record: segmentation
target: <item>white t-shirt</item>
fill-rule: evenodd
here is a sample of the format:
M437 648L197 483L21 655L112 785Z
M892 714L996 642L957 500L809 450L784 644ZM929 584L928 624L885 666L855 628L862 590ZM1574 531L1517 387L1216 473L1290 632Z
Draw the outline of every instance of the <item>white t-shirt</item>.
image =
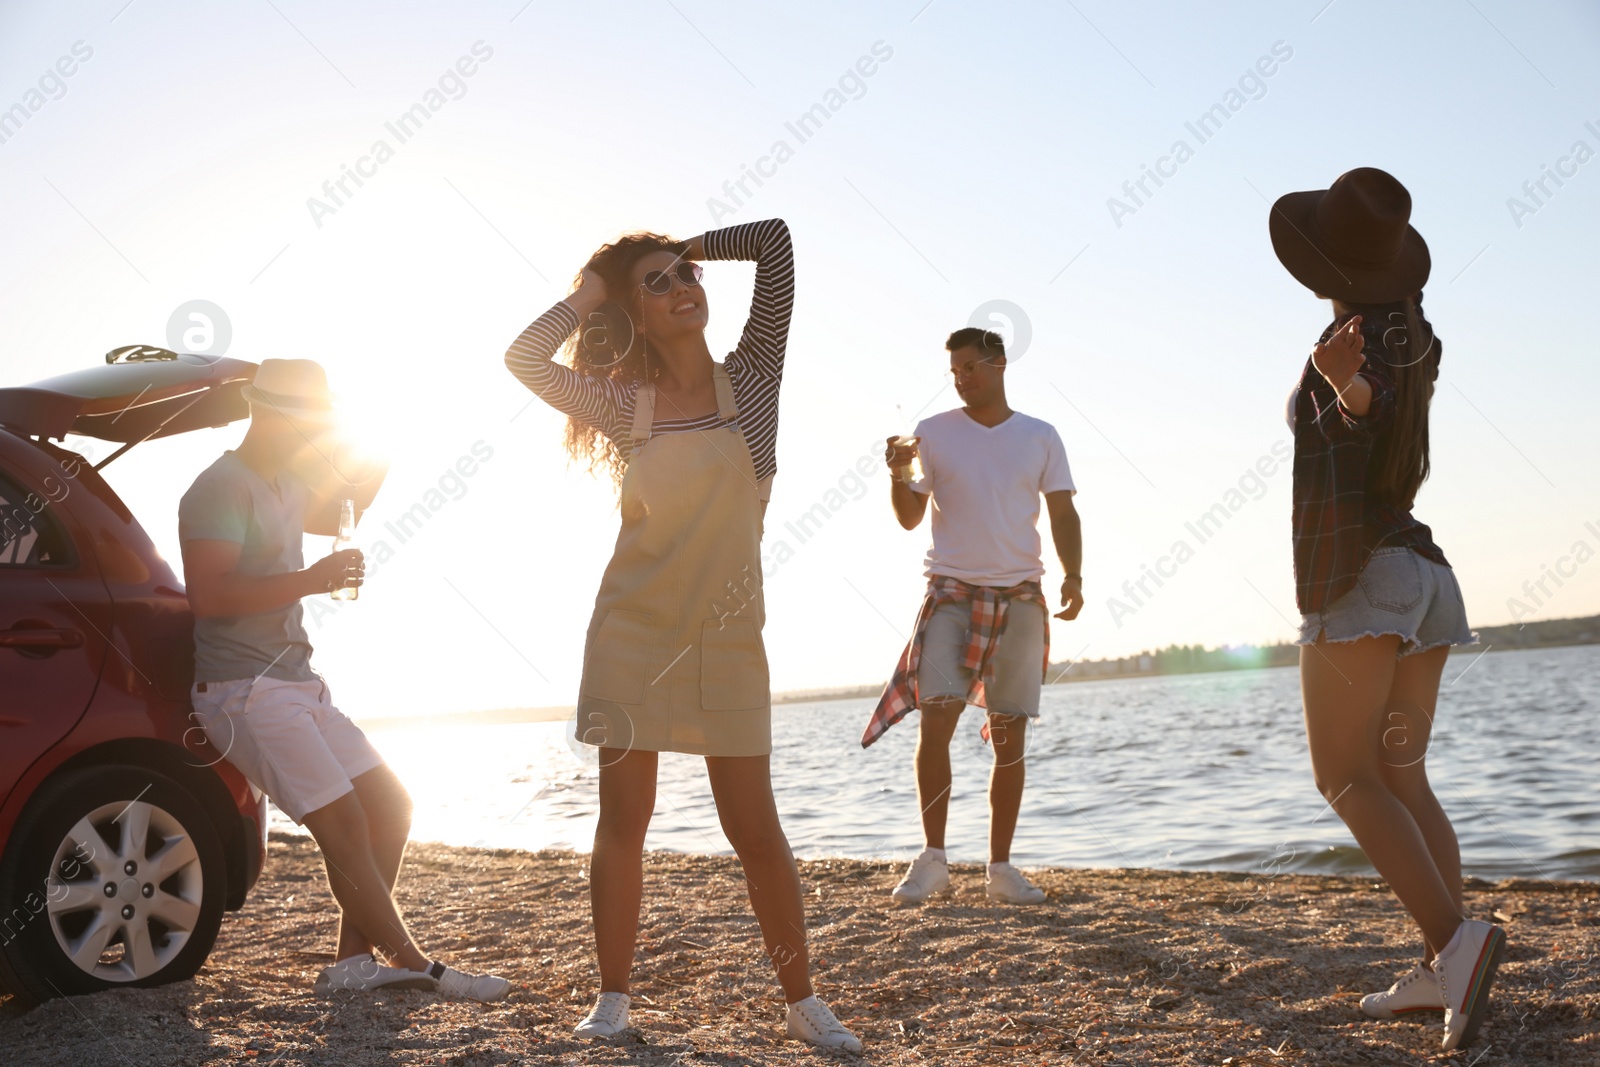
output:
M953 577L971 584L1005 587L1044 574L1038 525L1041 493L1075 490L1063 443L1052 424L1017 412L995 427L984 427L959 408L925 418L915 430L923 476L909 486L918 493L932 494L932 543L926 557L925 575Z

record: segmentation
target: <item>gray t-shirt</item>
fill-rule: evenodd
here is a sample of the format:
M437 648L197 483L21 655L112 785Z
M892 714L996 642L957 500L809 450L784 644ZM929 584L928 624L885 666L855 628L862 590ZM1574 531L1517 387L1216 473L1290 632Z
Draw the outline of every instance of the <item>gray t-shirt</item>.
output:
M179 540L221 540L243 546L236 573L247 576L264 576L303 570L302 544L308 492L304 484L287 471L279 474L274 488L229 451L202 472L181 500L179 508ZM311 646L303 626L301 603L297 600L292 605L259 614L195 619L195 681L216 682L265 676L286 681L310 681L317 677L310 667Z

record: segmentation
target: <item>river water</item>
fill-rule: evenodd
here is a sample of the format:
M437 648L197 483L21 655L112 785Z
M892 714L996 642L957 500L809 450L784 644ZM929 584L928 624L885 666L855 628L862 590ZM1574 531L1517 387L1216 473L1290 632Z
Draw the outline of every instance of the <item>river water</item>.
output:
M1313 786L1305 749L1296 669L1280 668L1197 675L1095 681L1047 687L1028 751L1028 784L1012 859L1020 865L1176 868L1371 873L1363 854ZM1456 654L1447 665L1427 768L1436 792L1457 828L1466 872L1484 877L1600 879L1600 645L1542 650ZM414 838L466 845L587 850L594 829L597 769L592 749L571 742L567 723L454 726L433 724L375 730L371 736L414 793ZM914 714L865 751L858 740L874 700L779 705L774 712L774 784L785 829L797 856L909 859L922 845L911 760L917 733ZM648 848L702 853L728 853L699 758L664 753ZM979 713L968 710L953 745L954 780L947 847L953 862L981 862L986 858L988 750L979 743Z

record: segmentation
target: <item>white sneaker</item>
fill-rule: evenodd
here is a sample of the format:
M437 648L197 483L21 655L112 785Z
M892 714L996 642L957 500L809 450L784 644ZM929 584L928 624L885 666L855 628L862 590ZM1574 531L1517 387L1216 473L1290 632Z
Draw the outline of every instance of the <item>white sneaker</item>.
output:
M437 980L437 992L449 997L485 1002L497 1000L507 995L511 988L511 982L504 978L492 975L472 975L435 962L429 972Z
M843 1025L825 1005L813 995L801 1001L788 1005L787 1014L788 1035L821 1047L841 1048L859 1054L863 1048L861 1040Z
M1360 1010L1373 1019L1392 1019L1422 1012L1443 1013L1444 1005L1438 977L1430 967L1419 961L1412 970L1397 980L1387 991L1368 994L1360 1000Z
M1474 1038L1487 1012L1491 985L1504 954L1506 941L1504 932L1500 927L1480 921L1464 920L1451 941L1439 954L1433 965L1440 982L1445 1013L1445 1034L1442 1047L1448 1051L1464 1046Z
M942 850L925 849L913 861L905 876L892 892L892 898L899 904L912 904L921 903L934 894L947 890L950 885L948 866Z
M988 864L985 891L988 898L1014 904L1027 905L1037 904L1046 899L1046 894L1027 879L1022 872L1008 862Z
M325 968L318 974L314 984L315 993L324 995L339 991L412 990L433 991L438 987L435 979L427 973L386 966L379 963L371 953L348 957Z
M628 1028L630 997L626 994L611 992L601 992L591 1012L573 1029L576 1037L613 1037Z

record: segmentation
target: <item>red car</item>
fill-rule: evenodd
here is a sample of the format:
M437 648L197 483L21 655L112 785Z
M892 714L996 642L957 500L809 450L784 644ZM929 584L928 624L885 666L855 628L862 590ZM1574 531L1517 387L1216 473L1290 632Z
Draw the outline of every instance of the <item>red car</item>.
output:
M97 471L140 441L246 419L250 410L240 391L257 369L249 362L134 346L109 353L106 364L20 388L0 388L0 986L28 1002L128 985L149 986L190 978L211 952L224 910L239 910L261 871L265 853L266 801L209 743L191 714L192 616L182 584L134 516ZM70 432L123 445L96 466L58 443Z

